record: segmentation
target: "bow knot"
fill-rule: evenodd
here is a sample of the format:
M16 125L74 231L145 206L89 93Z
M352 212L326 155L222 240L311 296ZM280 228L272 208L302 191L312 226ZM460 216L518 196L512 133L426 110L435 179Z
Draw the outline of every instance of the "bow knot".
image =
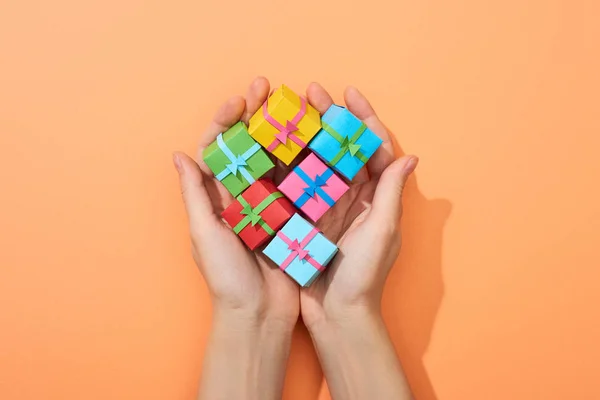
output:
M231 159L232 162L226 165L227 169L234 175L235 175L240 167L244 167L247 166L247 162L242 155L239 155L232 160Z
M223 181L229 175L237 176L238 171L244 179L250 184L254 183L255 180L251 173L246 169L248 160L260 150L260 144L256 143L248 149L242 154L235 154L227 145L224 140L222 132L217 137L216 141L219 148L228 159L229 163L225 165L224 169L215 176L219 181ZM239 124L243 124L241 121Z
M285 145L290 134L294 132L298 131L298 127L292 122L291 121L287 121L285 126L282 126L278 133L274 137L280 142Z
M340 145L341 149L345 152L347 151L354 157L360 151L361 145L355 143L350 139L347 137L345 137Z
M312 257L308 251L304 249L313 239L318 233L318 229L313 227L313 228L299 243L298 239L292 240L281 231L277 232L277 237L283 241L291 252L280 265L280 269L285 270L296 258L303 263L308 263L318 270L321 271L325 268Z
M325 179L320 175L317 174L314 180L312 180L308 182L308 186L304 188L304 190L309 196L314 197L317 190L319 188L323 186L327 183Z
M363 154L361 150L362 146L356 142L368 128L363 122L351 137L344 136L337 132L328 124L324 121L322 121L322 128L340 144L340 149L334 157L329 162L330 165L334 166L343 158L345 154L350 154L351 157L355 158L364 164L366 164L369 158Z
M304 250L301 245L296 238L295 240L291 242L288 246L289 249L296 253L299 260L304 260L308 254L308 251Z
M261 221L262 217L256 213L252 207L248 204L243 207L241 214L249 216L251 220L251 225L254 226Z
M360 151L361 145L356 144L354 143L355 144L350 144L348 147L348 151L350 152L351 156L355 157L358 152Z

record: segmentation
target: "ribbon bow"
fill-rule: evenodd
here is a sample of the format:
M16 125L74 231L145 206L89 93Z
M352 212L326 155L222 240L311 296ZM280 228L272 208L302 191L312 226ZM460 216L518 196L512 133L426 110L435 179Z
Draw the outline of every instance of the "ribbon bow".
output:
M324 186L327 182L327 180L322 177L322 175L317 174L314 180L310 180L310 182L305 182L309 185L303 189L305 193L307 193L309 196L314 197L316 192L320 187Z
M245 159L240 155L235 158L235 160L230 163L226 165L226 167L233 175L237 174L237 172L240 167L244 167L248 165Z
M262 217L254 211L254 209L249 205L251 204L246 204L240 213L243 215L247 215L250 219L251 225L254 226L262 220Z
M324 267L311 257L309 252L305 248L319 232L317 228L313 228L305 237L302 241L298 242L297 238L293 241L289 238L281 231L277 232L277 237L281 239L286 244L291 252L281 264L280 269L284 270L292 263L295 258L297 258L302 262L307 262L319 271L323 271Z
M331 135L334 139L340 143L340 150L332 159L329 163L331 165L336 165L346 153L350 153L351 156L356 158L364 163L368 162L368 158L360 151L361 145L355 143L357 141L367 128L363 122L358 130L349 138L338 133L328 124L322 120L322 128Z
M230 163L226 164L225 169L216 175L216 177L220 182L229 175L237 176L238 171L244 179L250 184L254 183L256 181L247 169L248 164L247 163L248 159L260 150L260 145L256 143L242 154L235 155L224 141L222 132L217 137L217 144L219 148L225 155L229 159Z
M286 121L286 126L281 129L276 135L275 133L275 139L284 145L287 143L287 140L290 135L294 132L298 131L298 127L292 122L290 121Z
M354 143L353 143L346 137L344 137L340 147L341 147L341 149L345 151L350 152L351 156L355 157L358 152L360 151L361 145Z
M304 250L296 238L292 243L288 245L288 249L289 249L296 253L296 257L297 256L299 260L304 260L308 255L309 254L307 250Z
M316 198L317 195L331 207L336 203L322 188L333 175L333 171L328 167L321 175L317 174L314 180L309 177L299 166L296 166L293 171L296 175L302 179L307 185L303 190L304 192L293 204L298 208L302 207L310 198Z
M279 144L286 145L288 138L303 148L307 145L303 142L297 137L298 136L291 134L299 130L297 125L306 114L306 110L307 106L306 101L303 97L300 97L301 106L299 111L292 120L287 120L284 126L268 113L267 100L263 105L262 110L265 120L279 131L275 135L275 137L271 143L266 149L272 153Z
M276 200L283 197L282 192L273 192L264 199L254 208L240 195L236 199L243 207L240 213L245 216L233 229L236 234L239 234L249 223L252 226L256 226L257 224L261 227L271 236L275 235L275 232L263 219L260 215L264 210Z

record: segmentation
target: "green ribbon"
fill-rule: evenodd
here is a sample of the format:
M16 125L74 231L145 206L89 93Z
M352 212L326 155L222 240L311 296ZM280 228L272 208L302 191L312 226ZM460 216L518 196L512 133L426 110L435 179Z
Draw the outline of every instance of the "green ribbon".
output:
M367 127L363 122L357 131L349 138L341 135L333 129L330 125L325 122L322 122L323 129L331 135L334 139L340 143L340 150L329 163L331 165L337 164L348 151L352 157L356 157L365 164L369 160L360 150L361 145L355 143L357 141L367 128Z
M240 195L236 199L239 201L243 208L240 213L246 216L232 229L237 234L249 224L253 226L259 225L272 237L276 232L264 221L260 215L266 208L276 200L283 197L282 192L274 192L261 201L256 207L252 208L250 204Z

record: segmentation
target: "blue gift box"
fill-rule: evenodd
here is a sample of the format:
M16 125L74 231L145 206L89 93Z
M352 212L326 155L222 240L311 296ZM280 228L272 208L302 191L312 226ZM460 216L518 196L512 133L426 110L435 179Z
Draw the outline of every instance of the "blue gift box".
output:
M299 215L295 214L283 227L263 251L266 255L299 284L304 287L308 286L315 280L337 252L338 248L312 225Z
M322 117L322 128L309 144L309 148L338 172L351 180L366 163L382 143L382 139L373 132L360 120L344 107L333 104Z

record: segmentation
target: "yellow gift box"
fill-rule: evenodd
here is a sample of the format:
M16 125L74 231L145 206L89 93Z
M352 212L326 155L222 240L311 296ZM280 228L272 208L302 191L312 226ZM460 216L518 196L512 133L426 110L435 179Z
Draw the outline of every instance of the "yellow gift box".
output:
M283 84L267 100L260 109L250 118L248 131L254 139L275 156L288 166L321 128L320 113L305 100Z

